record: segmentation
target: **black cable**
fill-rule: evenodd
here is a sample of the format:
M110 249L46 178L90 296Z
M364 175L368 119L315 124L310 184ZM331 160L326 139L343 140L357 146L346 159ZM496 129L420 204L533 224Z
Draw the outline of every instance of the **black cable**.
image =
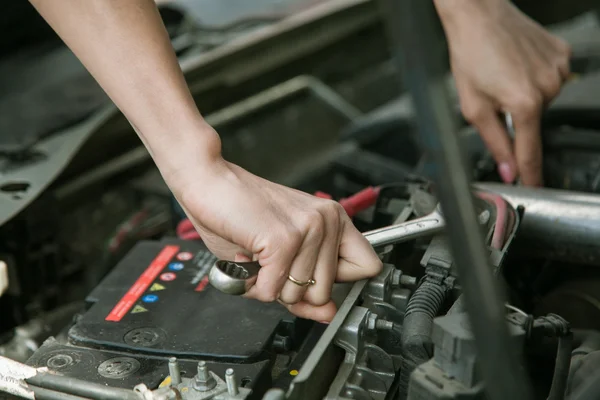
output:
M99 384L75 378L44 373L40 373L30 378L26 379L27 383L41 388L48 389L60 392L102 400L140 400L139 396L133 391L125 389L109 387Z
M31 385L28 386L33 392L35 396L35 399L40 400L91 400L91 399L74 395L64 393Z
M549 395L547 400L564 400L570 368L572 347L573 347L573 334L570 333L566 335L559 337L557 354L552 383Z
M414 294L410 297L402 326L401 345L402 343L402 362L400 372L398 398L402 400L406 399L408 392L408 388L411 374L418 366L431 358L433 349L431 334L434 319L439 313L448 293L449 289L435 280L426 276L421 285L415 290Z

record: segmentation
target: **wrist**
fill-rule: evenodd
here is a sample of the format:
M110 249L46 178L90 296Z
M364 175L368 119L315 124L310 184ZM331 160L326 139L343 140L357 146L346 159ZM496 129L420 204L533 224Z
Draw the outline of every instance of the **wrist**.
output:
M177 127L168 132L153 132L140 135L164 178L170 186L175 185L191 170L200 178L199 174L213 170L215 166L223 161L221 151L221 140L216 131L201 118L193 123Z

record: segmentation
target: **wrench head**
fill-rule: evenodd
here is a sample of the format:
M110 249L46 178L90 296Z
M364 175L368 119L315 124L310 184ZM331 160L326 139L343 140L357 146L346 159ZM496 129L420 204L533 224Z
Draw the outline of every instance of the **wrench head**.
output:
M253 286L257 278L261 265L257 262L236 262L224 260L217 260L209 272L209 281L212 286L224 293L234 295L243 295Z

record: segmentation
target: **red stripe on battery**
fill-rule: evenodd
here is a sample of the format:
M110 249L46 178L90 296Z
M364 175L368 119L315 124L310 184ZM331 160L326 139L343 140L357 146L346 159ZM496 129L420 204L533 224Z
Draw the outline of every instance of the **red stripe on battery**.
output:
M208 284L209 282L209 281L208 277L205 276L200 282L195 289L196 292L200 292L204 290Z
M156 258L151 263L149 266L112 310L105 320L111 322L119 322L129 311L141 296L148 288L160 273L171 260L179 250L179 246L170 245L163 248Z

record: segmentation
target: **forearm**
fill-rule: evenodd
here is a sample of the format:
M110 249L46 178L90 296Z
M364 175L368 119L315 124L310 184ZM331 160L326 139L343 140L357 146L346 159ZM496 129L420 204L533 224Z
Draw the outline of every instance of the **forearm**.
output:
M30 0L34 6L77 56L133 125L155 159L165 169L174 168L168 156L176 149L210 155L220 152L220 143L217 136L203 121L190 94L155 3L150 0Z

